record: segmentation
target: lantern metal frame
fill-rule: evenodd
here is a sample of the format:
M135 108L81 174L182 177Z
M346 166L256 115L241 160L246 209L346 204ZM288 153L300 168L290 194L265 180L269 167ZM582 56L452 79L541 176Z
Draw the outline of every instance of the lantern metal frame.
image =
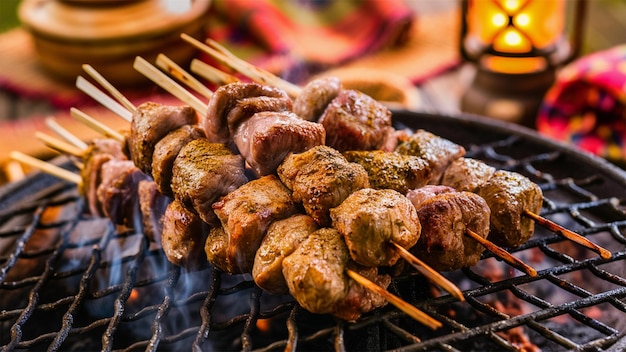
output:
M567 38L565 28L563 35L554 43L546 47L541 48L537 47L532 39L524 31L516 26L514 20L516 14L510 14L502 7L503 13L508 15L508 23L493 36L493 38L512 26L530 41L530 50L523 52L503 52L495 49L493 40L489 43L480 43L474 46L468 43L469 29L468 17L470 2L475 0L461 0L461 22L459 44L459 51L464 61L475 64L476 72L473 81L461 100L461 110L466 112L484 115L532 127L541 102L545 93L554 82L557 69L579 56L584 33L584 23L587 6L587 0L577 0L574 5L569 38ZM543 68L531 72L515 73L497 72L483 64L482 59L488 56L507 58L543 58L546 64ZM512 106L518 102L518 107L514 109L493 109L488 106L495 101L508 103L499 106ZM527 0L515 13L523 10L533 0ZM496 4L500 4L495 0L490 0Z

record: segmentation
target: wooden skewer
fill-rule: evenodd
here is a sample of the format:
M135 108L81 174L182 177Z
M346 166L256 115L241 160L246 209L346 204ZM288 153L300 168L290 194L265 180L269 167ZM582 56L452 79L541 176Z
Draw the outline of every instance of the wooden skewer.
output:
M383 288L354 271L347 269L345 273L358 283L368 289L382 296L390 303L409 315L414 319L419 322L434 330L441 327L442 323L431 317L407 302L389 292Z
M98 121L91 117L85 113L75 108L71 108L70 112L72 117L81 122L85 124L96 131L106 136L117 140L124 143L125 139L124 136Z
M3 170L8 182L15 182L20 180L25 177L25 173L21 163L14 160L10 160L5 163L3 167Z
M41 160L25 154L18 151L14 151L9 154L10 158L14 160L30 166L57 177L70 182L80 185L82 184L82 180L81 176L75 173L62 168L53 164Z
M98 72L91 66L85 63L82 67L91 77L103 87L115 98L130 112L134 112L136 109L135 105L130 102L124 95L107 80Z
M241 81L235 76L222 71L201 61L197 59L193 59L190 65L190 70L200 76L214 83L219 86Z
M141 57L137 56L133 66L136 70L173 95L193 108L196 112L202 116L207 115L207 105L201 101L199 99L170 78L157 68Z
M211 42L212 47L205 44L188 35L183 33L181 36L184 40L188 42L230 68L243 74L255 81L282 89L292 97L296 97L301 92L301 88L274 75L269 72L248 63L238 58L233 54L224 54L228 51L215 42ZM213 47L218 47L221 49L216 49Z
M77 148L83 150L87 149L88 145L79 138L67 130L59 124L56 121L53 117L47 117L45 121L46 126L68 142L75 146Z
M123 106L109 96L83 77L78 75L76 82L76 87L91 97L105 107L116 114L121 117L125 120L129 122L132 120L132 112L128 110Z
M600 255L604 259L610 259L612 256L611 252L604 248L588 240L588 239L545 218L527 210L524 210L522 214L532 219L538 224L545 227L550 230L574 242L594 251Z
M198 93L208 99L210 99L214 92L212 91L194 77L188 73L177 64L173 61L163 54L159 54L156 59L156 63L160 68L169 73L177 79L185 84Z
M537 271L533 268L528 265L502 248L496 245L492 242L487 240L476 233L470 229L466 229L466 234L470 237L478 242L487 249L506 262L518 269L524 272L530 276L537 276Z
M37 131L34 136L45 144L45 145L62 153L66 153L78 157L83 157L85 149L78 148L73 145L61 140L55 138L44 133Z
M406 249L393 241L389 243L397 250L401 257L405 260L429 280L437 285L461 301L466 301L460 289L453 283L431 267L415 256Z

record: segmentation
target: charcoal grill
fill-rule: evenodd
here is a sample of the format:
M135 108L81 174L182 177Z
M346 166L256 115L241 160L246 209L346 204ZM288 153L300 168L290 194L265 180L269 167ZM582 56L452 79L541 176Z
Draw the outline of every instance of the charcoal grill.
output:
M551 142L526 129L473 116L445 116L395 111L394 118L397 128L425 129L466 146L469 155L499 168L521 172L540 185L545 196L542 214L613 252L608 260L539 226L534 236L525 245L509 250L539 271L536 277L527 276L485 252L478 265L444 274L462 289L467 300L463 303L429 286L419 274L406 273L394 279L389 289L443 323L443 327L433 332L390 305L376 310L352 324L302 310L289 296L273 296L260 291L246 275L227 276L210 267L190 273L169 264L160 249L149 243L141 233L113 227L107 220L89 216L75 186L40 173L0 189L0 345L3 350L258 350L416 351L423 350L462 351L516 350L523 346L548 351L586 351L623 350L626 346L626 174L612 165L558 143ZM55 161L70 167L70 160L62 158Z

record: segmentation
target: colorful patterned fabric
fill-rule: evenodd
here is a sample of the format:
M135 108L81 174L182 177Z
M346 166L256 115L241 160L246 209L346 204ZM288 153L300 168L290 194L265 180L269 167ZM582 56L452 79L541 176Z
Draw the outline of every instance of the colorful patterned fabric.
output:
M621 164L626 162L626 45L621 45L610 49L585 56L569 64L560 71L554 85L547 93L538 115L537 128L540 133L570 143L590 152Z
M414 12L401 0L213 0L208 33L208 37L218 41L247 61L276 73L293 82L303 82L312 74L386 47L402 44L407 40L407 35L415 18Z

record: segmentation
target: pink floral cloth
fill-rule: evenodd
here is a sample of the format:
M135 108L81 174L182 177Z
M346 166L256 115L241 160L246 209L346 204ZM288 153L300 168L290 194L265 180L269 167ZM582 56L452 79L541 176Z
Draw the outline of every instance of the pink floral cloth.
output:
M626 163L626 45L621 45L610 49L585 56L569 64L560 71L552 88L547 92L537 118L537 128L540 133L572 144L582 149L619 163Z

